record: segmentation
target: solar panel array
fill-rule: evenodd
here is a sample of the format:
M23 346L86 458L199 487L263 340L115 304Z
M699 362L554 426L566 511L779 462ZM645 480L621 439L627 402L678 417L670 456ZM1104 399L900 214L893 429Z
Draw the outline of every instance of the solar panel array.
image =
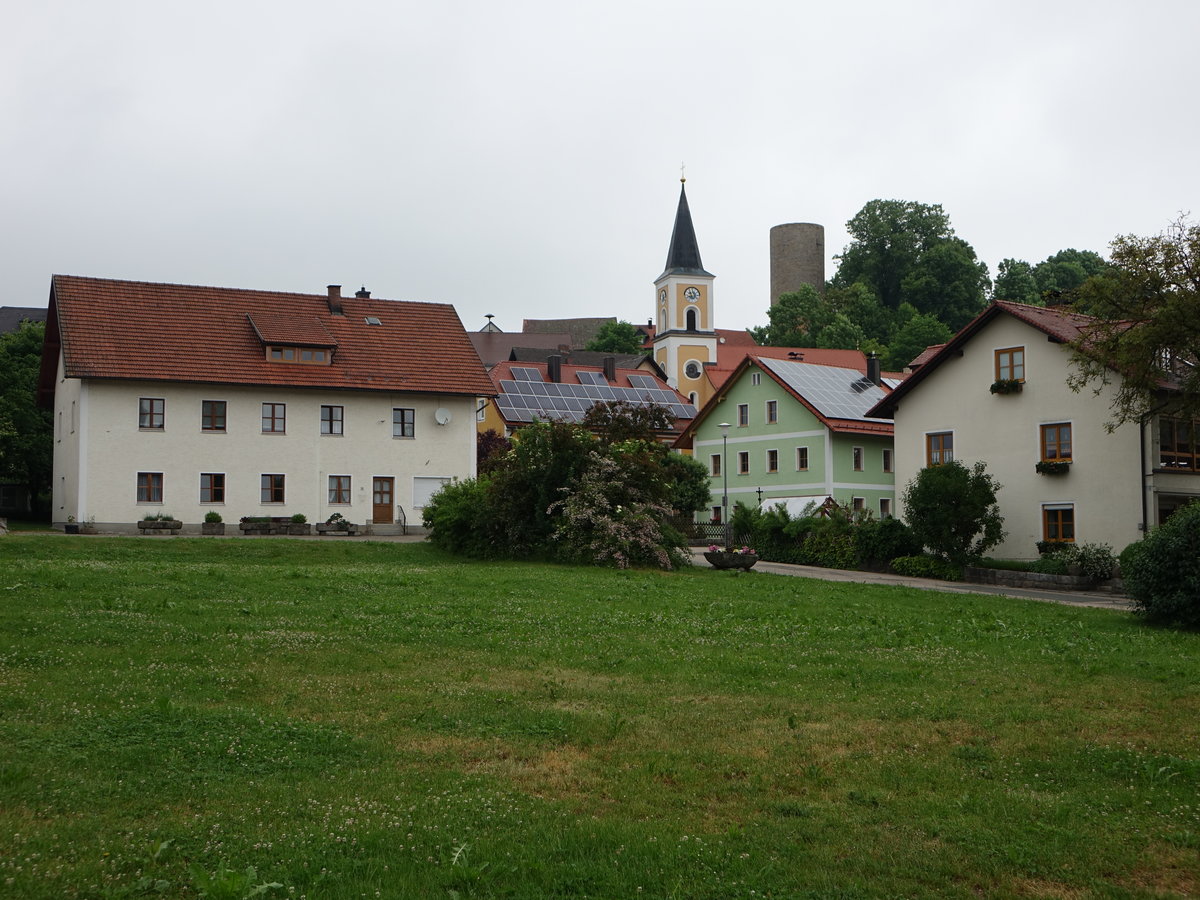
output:
M884 422L891 420L866 417L865 413L886 396L886 392L868 379L859 370L759 357L758 362L772 370L781 380L809 402L823 415L830 418L851 419Z
M574 384L521 380L503 380L499 381L500 393L495 402L508 422L556 421L580 422L588 409L598 401L624 401L634 406L660 405L668 408L676 419L693 419L697 412L694 405L681 403L675 392L663 388L652 378L648 378L650 387L641 382L638 387L629 388L599 384ZM640 376L631 376L631 380Z

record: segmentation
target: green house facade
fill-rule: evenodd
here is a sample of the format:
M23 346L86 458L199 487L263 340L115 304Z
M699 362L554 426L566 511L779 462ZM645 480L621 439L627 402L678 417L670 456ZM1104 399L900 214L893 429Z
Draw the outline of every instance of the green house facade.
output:
M694 457L709 470L712 494L706 520L722 522L737 502L764 508L782 503L794 516L831 498L844 507L865 510L877 517L892 515L895 499L894 458L891 421L865 417L865 412L889 394L892 385L880 377L873 360L867 361L874 380L860 370L750 355L746 357L685 432L676 446L692 449Z

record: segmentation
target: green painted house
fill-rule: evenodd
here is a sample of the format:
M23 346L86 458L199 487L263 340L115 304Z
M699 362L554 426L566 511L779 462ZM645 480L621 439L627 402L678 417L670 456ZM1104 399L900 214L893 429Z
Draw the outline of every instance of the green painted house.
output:
M708 520L721 523L738 501L750 506L783 504L794 516L831 498L844 507L866 510L878 517L892 515L895 497L893 430L890 420L866 417L866 412L888 395L900 381L882 378L876 358L868 358L864 370L748 354L674 445L680 450L691 449L695 458L709 469L712 491Z

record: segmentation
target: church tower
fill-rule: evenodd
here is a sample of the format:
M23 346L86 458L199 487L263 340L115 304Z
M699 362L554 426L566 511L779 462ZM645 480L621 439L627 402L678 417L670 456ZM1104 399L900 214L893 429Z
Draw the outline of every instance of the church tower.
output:
M681 191L665 269L655 281L656 305L656 329L653 346L655 360L668 375L669 383L694 402L704 403L711 388L704 373L705 364L716 363L717 339L713 317L713 275L703 268L686 195L685 179L681 178Z

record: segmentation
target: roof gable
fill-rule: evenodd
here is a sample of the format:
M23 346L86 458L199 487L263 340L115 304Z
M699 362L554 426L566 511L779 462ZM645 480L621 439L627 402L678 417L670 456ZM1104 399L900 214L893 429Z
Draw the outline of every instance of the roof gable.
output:
M870 411L873 415L891 418L902 399L915 389L948 359L961 353L965 345L999 316L1008 315L1046 335L1049 340L1062 344L1073 342L1085 336L1089 326L1095 319L1060 307L1039 307L1001 300L994 301L946 343L935 348L928 348L918 359L928 356L924 361L896 390L886 397Z

